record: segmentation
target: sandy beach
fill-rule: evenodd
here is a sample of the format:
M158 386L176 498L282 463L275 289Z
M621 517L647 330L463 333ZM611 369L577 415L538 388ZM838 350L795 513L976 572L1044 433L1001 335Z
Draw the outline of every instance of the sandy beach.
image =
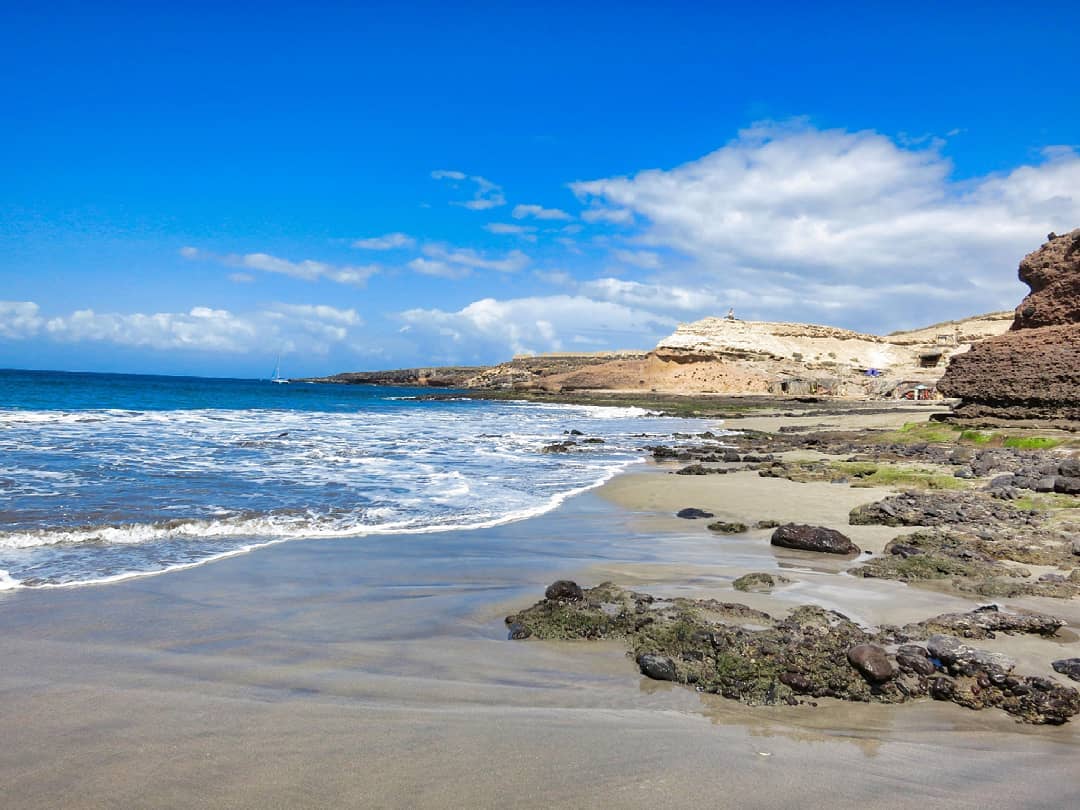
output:
M797 795L805 806L917 807L932 801L955 807L1063 807L1080 796L1080 739L1073 725L1031 728L994 709L980 712L931 701L895 707L823 701L817 708L750 707L641 676L621 645L609 642L509 642L502 616L533 603L552 579L569 576L589 585L606 579L661 595L716 596L776 612L807 602L835 608L864 623L905 621L975 606L970 600L891 582L836 575L842 564L810 553L772 549L763 530L734 538L716 537L697 522L671 517L683 505L707 506L728 519L772 518L838 524L852 506L881 497L882 491L760 478L750 472L701 479L669 475L670 469L650 462L538 519L473 532L291 542L193 569L104 586L0 593L0 686L4 694L0 778L7 807L611 807L778 807ZM1015 600L1066 617L1070 626L1058 638L1011 642L1009 652L1042 673L1051 659L1076 654L1080 610L1063 600ZM783 570L793 583L769 595L736 593L730 582L750 570ZM850 527L864 548L877 551L894 532L880 527Z

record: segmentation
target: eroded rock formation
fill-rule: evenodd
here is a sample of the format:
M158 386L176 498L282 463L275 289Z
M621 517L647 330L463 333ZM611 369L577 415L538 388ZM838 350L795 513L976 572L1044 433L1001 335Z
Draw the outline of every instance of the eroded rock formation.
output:
M953 357L938 388L947 395L959 397L963 400L957 411L957 416L979 419L1025 419L1080 420L1080 228L1063 235L1051 234L1044 246L1022 259L1018 275L1032 290L1016 309L1013 325L1007 333L977 343L969 352Z

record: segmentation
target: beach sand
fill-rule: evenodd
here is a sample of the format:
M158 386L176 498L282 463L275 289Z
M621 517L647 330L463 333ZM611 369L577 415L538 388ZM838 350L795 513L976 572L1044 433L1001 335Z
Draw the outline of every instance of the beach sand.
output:
M668 475L669 468L644 465L538 519L472 532L291 542L177 573L95 587L0 592L0 733L0 805L13 808L104 807L728 807L1066 807L1080 802L1080 737L1075 723L1061 727L1024 727L998 711L973 712L951 704L856 705L825 701L817 708L750 707L641 677L618 643L507 642L503 615L536 602L548 582L565 575L589 585L608 579L662 595L716 596L778 613L806 601L834 607L865 623L907 621L977 604L955 596L836 574L847 563L771 548L765 530L728 538L671 515L682 506L707 507L722 517L752 522L764 518L842 525L850 507L882 493L828 484L799 484L742 473L698 478ZM1026 600L1018 603L1064 616L1071 623L1060 639L1010 642L1025 668L1043 670L1053 658L1079 654L1080 610L1061 600ZM734 577L751 570L781 570L794 581L771 595L741 594L731 588ZM871 527L850 527L856 543L875 551L892 535Z

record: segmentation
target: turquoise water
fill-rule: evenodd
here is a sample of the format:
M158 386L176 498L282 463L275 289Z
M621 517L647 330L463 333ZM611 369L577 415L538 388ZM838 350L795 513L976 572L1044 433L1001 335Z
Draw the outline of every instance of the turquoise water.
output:
M704 430L701 422L657 418L639 409L415 398L416 389L292 383L278 386L267 381L0 370L0 587L44 587L101 582L195 565L271 543L302 538L394 533L407 542L410 533L489 526L544 513L576 493L597 485L644 456L641 446L675 431ZM545 445L572 438L578 442L569 453L543 453Z

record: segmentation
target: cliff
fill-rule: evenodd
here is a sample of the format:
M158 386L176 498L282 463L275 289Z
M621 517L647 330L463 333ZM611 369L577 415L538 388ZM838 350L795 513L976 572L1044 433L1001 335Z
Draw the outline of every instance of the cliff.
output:
M949 359L970 349L972 342L1007 331L1014 315L1004 311L880 337L824 325L709 318L682 325L650 351L558 353L518 357L495 366L416 369L342 374L318 380L328 382L551 391L599 390L680 394L778 394L865 397L930 396Z
M1012 326L1008 332L979 343L968 353L952 360L941 383L941 390L962 399L956 415L978 419L1001 419L1080 420L1080 232L1080 228L1064 235L1050 234L1046 243L1021 260L1018 277L1032 289L1016 309Z

